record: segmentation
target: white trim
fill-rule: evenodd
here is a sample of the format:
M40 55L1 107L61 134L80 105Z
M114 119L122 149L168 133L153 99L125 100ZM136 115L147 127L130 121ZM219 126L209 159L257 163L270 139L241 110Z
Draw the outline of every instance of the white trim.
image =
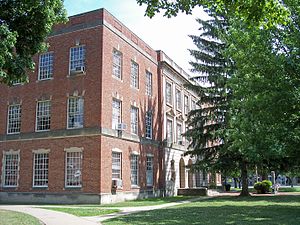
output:
M2 168L1 183L1 187L16 188L19 186L20 170L20 150L15 150L11 149L9 150L3 150L2 164ZM6 161L5 159L6 155L10 155L10 154L14 155L18 155L18 169L17 180L16 185L5 185L5 173L6 173L5 169L6 165Z
M51 80L53 79L54 69L54 51L48 51L50 52L45 52L41 54L39 54L39 58L38 71L38 76L37 81ZM40 79L40 72L41 56L46 54L52 54L52 72L51 77L42 79Z
M140 154L140 153L134 150L134 151L131 152L131 155L135 155L139 156Z
M64 148L64 151L67 152L83 152L83 147L79 148L80 147L72 147L68 148Z
M122 150L118 148L112 148L112 152L122 153Z
M49 153L50 151L50 149L45 149L41 148L43 149L32 150L32 153L36 154L45 153Z
M151 153L147 153L146 156L149 157L154 157L154 154Z
M11 106L15 106L19 105L20 107L20 129L21 131L21 127L22 113L21 115L22 111L22 107L21 103L14 103L12 104L8 104L7 109L7 114L6 119L7 121L6 134L10 135L15 134L20 134L20 130L19 132L14 132L10 133L8 132L9 130L9 111Z

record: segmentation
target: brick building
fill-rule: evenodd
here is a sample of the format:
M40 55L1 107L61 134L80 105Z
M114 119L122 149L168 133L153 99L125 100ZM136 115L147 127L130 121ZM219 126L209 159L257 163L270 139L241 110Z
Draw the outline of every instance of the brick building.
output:
M108 12L104 8L70 17L67 24L57 25L48 39L49 47L48 52L35 56L36 67L34 72L29 74L29 82L25 84L15 84L11 87L0 85L0 161L1 184L0 189L0 202L106 203L142 197L163 195L166 187L164 139L166 135L167 118L170 112L166 110L164 93L166 76L162 72L159 61L164 54L160 51L156 52ZM189 107L193 107L193 99L197 97L189 92L181 92L185 99L185 93L189 95ZM182 143L178 132L177 136L177 145L181 148ZM186 105L182 102L182 111ZM178 123L174 121L178 129Z

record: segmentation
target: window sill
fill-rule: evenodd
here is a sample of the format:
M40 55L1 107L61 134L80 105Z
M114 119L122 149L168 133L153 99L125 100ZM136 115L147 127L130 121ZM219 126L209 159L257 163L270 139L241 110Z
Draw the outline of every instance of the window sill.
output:
M7 135L19 135L20 133L21 132L17 132L13 133L7 133Z
M17 190L18 186L2 186L3 191L4 189L7 190Z
M123 83L123 82L122 78L119 78L113 75L112 74L112 78L114 78L114 79Z
M36 130L34 131L38 133L43 132L49 132L51 130L49 129L47 130Z
M46 186L44 187L40 186L42 187L34 186L33 185L32 190L49 190L49 189L48 185L46 188Z
M70 187L72 186L68 187L64 187L63 190L82 190L82 186L78 187L80 186L76 187Z
M37 83L45 81L53 80L54 78L52 76L51 78L41 79L36 80L36 84Z
M131 185L131 189L140 189L140 186L136 185Z
M82 72L84 73L78 73L70 74L70 72L67 76L68 78L77 77L83 76L86 75L86 72Z
M82 126L80 127L67 127L67 130L72 130L85 128Z

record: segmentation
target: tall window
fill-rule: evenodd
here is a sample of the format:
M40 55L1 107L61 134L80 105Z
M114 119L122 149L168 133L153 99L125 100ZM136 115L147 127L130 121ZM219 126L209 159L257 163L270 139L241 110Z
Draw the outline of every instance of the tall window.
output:
M15 151L16 152L5 152L3 156L4 158L3 163L4 161L3 170L4 168L3 175L3 186L6 187L16 187L18 186L19 170L19 152Z
M133 61L131 61L131 86L135 88L139 88L139 65Z
M189 97L186 95L184 95L184 110L185 114L188 114L189 112Z
M182 145L183 144L182 139L182 125L178 123L177 126L177 144Z
M176 108L177 110L181 110L182 106L182 102L181 91L178 89L176 89Z
M172 105L172 85L170 83L166 82L166 103L170 105Z
M136 134L137 136L138 132L138 108L131 106L131 132L132 134Z
M113 76L114 76L119 79L122 79L122 53L119 51L114 49L113 52Z
M112 179L114 180L118 179L122 179L121 168L121 153L119 152L112 152Z
M83 69L84 71L85 69L85 61L86 49L84 45L80 45L82 46L78 46L70 48L70 71L74 71Z
M19 104L15 104L17 105L9 105L8 109L7 128L7 133L10 134L18 133L20 132L21 120L21 105Z
M173 121L168 119L167 122L167 142L169 143L173 143Z
M131 155L131 185L136 186L138 186L138 155Z
M113 99L112 106L112 129L116 129L118 128L118 124L121 123L121 101L117 100L118 99Z
M43 131L50 130L51 116L51 101L49 100L45 101L38 101L37 104L36 121L36 130L39 131Z
M146 71L146 95L148 96L152 96L152 73L151 73L148 71Z
M196 108L196 101L194 100L191 101L191 106L192 110L195 110Z
M146 161L146 182L147 186L153 186L153 157L151 156L147 156Z
M48 174L49 158L49 154L47 153L36 153L34 154L33 171L33 186L36 187L48 187Z
M66 163L65 186L68 187L81 187L82 185L82 152L80 151L76 152L66 152Z
M146 112L145 121L145 134L146 138L152 139L152 128L153 118L152 113L153 112L150 111Z
M82 128L83 126L83 121L84 111L83 113L84 107L84 101L82 97L69 97L68 102L68 128Z
M53 52L50 52L40 55L39 60L39 71L38 80L43 80L52 78L53 74Z

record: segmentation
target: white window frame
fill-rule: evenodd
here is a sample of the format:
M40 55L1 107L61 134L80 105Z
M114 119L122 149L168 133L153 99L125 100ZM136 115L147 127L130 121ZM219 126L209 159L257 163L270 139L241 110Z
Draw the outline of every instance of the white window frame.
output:
M169 119L167 119L166 124L166 135L167 143L171 144L172 143L174 142L173 133L173 120ZM168 126L171 125L171 127Z
M48 80L53 78L53 57L54 53L52 52L46 52L48 53L41 54L39 57L39 65L38 80ZM42 58L45 57L45 59Z
M178 145L182 145L183 141L182 132L183 130L182 129L183 127L181 123L177 123L176 129L177 143Z
M68 188L81 188L82 186L82 175L83 155L83 148L72 147L70 148L65 149L65 187ZM74 178L75 176L74 180L70 179L70 175L71 177L73 173ZM73 164L67 164L71 162L69 161L73 161ZM73 160L67 161L71 158L73 158ZM74 183L76 184L70 184L70 182ZM72 165L76 164L75 165L75 166Z
M122 101L118 99L114 98L113 97L112 106L112 129L117 129L118 124L122 122ZM117 108L115 107L115 103L118 103L119 104L118 115L116 113Z
M176 107L177 110L181 111L182 109L182 97L181 90L177 88L176 87L175 92Z
M131 87L138 89L139 87L139 64L132 60L131 63Z
M111 169L112 173L112 180L122 180L122 152L120 151L114 151L113 149L112 153L111 158L112 156L112 165ZM115 161L115 163L114 163L114 159L118 161ZM114 172L114 170L116 171L120 171L118 172ZM117 175L117 177L113 176L116 175ZM119 157L114 157L117 156Z
M122 52L118 51L120 50L114 49L113 50L113 54L112 67L113 65L112 72L112 76L117 79L122 80L122 76L123 58Z
M172 98L172 83L171 83L167 81L166 82L166 90L165 88L166 96L166 104L170 105L170 106L174 105L171 103L173 103Z
M190 110L189 101L189 96L185 94L184 97L184 113L187 114L188 114ZM186 100L187 98L187 102Z
M2 170L2 186L4 187L8 187L15 188L19 186L20 167L20 150L14 151L15 150L11 150L7 151L3 151ZM8 168L6 168L7 166L8 161L7 160L9 155L12 157L17 157L11 160L16 160L15 164L17 163L14 168L13 171L7 172ZM14 176L13 177L15 181L15 183L11 184L6 184L6 180L10 179L8 177L9 173L11 176L12 172L14 172ZM9 167L12 168L12 166Z
M21 108L21 104L13 104L8 106L7 117L7 134L16 134L20 133L21 127L21 113L22 109ZM12 107L18 107L18 110L11 110ZM11 114L11 112L16 112L17 115ZM12 127L15 129L13 130L19 130L17 131L12 132ZM14 126L10 126L12 125L16 125Z
M83 128L84 124L84 100L82 96L69 96L69 97L67 101L67 129L74 129ZM76 106L78 106L73 108L75 108L71 113L71 106L70 102L71 100L75 100L76 102L72 104ZM71 127L70 124L70 119L71 115L74 119L74 126ZM76 121L76 119L78 120L80 121ZM81 124L78 123L81 122ZM76 125L77 122L77 127Z
M146 95L148 96L152 96L153 92L153 86L152 88L153 83L152 78L153 77L152 73L147 70L146 71Z
M33 178L32 186L35 187L40 187L45 188L43 187L48 187L49 175L49 154L50 150L46 149L45 150L41 150L33 151L33 175L32 180ZM38 161L37 156L42 157L39 159L43 162L41 164L37 164ZM43 183L41 184L35 184L39 182Z
M153 114L151 110L150 110L146 112L145 119L145 137L148 139L152 139L153 137Z
M51 100L39 100L41 101L37 101L36 106L36 122L35 131L38 132L49 131L51 127ZM49 106L48 115L43 115L39 117L38 118L39 110L39 106L40 102L42 104L49 103ZM38 123L39 119L46 118L48 117L49 123L49 129L38 129Z
M139 155L137 154L131 154L130 162L131 176L131 186L134 186L135 187L139 186Z
M154 163L153 162L154 158L152 154L147 154L146 161L146 186L148 187L152 187L154 182L153 183L154 177L154 171L153 167Z
M137 107L133 106L131 106L131 133L135 135L138 135L138 125L139 113L139 109Z
M71 77L72 75L71 71L75 71L76 69L76 67L83 67L85 71L86 62L85 64L86 58L86 46L84 45L79 45L77 46L71 47L69 51L69 73ZM78 53L78 57L72 57L72 50L76 50L74 49L78 49L79 55ZM72 64L74 61L74 66L72 66Z

